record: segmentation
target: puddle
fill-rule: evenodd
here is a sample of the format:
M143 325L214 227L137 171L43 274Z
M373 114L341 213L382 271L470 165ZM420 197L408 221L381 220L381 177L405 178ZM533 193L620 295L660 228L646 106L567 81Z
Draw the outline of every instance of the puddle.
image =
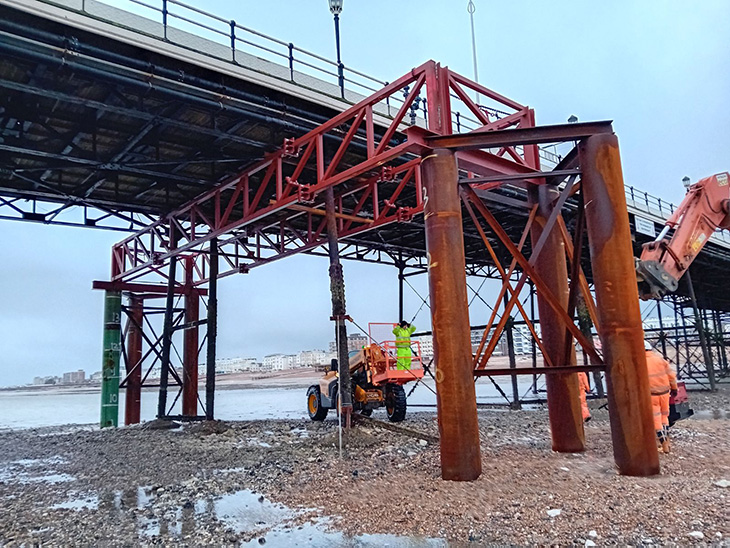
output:
M62 473L58 473L50 467L68 462L63 457L57 456L48 458L42 459L21 459L10 462L0 467L0 481L10 483L30 484L31 483L48 483L53 484L74 481L75 477ZM32 470L35 468L39 470Z
M0 482L25 484L38 483L45 483L54 484L75 481L76 478L70 475L61 473L59 474L50 474L34 475L27 472L16 472L5 469L4 470L0 469Z
M64 502L53 505L50 509L69 509L78 511L87 509L92 510L98 509L99 505L99 497L96 495L89 495L87 496L80 496L76 498L72 498Z
M283 505L273 503L264 497L249 490L243 490L228 495L224 495L214 502L214 511L216 518L238 533L250 533L261 532L259 536L242 546L258 546L262 545L285 548L292 546L358 548L379 548L383 547L402 548L431 547L435 548L448 547L448 542L443 539L411 537L405 537L393 535L359 535L351 538L340 532L332 532L327 529L328 519L321 519L298 526L293 524L293 519L303 514L308 510L294 510Z
M141 486L137 488L137 508L142 509L150 504L153 498L151 492L152 486Z
M249 490L243 490L228 495L224 495L214 502L214 513L218 519L239 533L271 528L291 520L300 513L286 508L282 505L276 505L263 497Z
M293 428L290 430L290 434L294 435L300 438L309 438L309 432L304 428Z
M398 536L394 535L368 534L349 537L340 532L327 532L320 526L307 524L293 529L279 529L273 530L261 537L254 539L242 545L251 547L264 545L271 548L287 548L293 546L306 546L310 548L380 548L384 547L395 548L448 548L448 542L444 539L409 537ZM265 540L262 544L261 539Z
M713 409L711 410L701 410L695 411L693 415L689 418L697 420L722 420L720 419L730 420L730 412L726 410Z
M259 440L259 438L255 437L251 437L246 440L249 446L257 446L265 448L270 448L273 446L272 445L266 442Z

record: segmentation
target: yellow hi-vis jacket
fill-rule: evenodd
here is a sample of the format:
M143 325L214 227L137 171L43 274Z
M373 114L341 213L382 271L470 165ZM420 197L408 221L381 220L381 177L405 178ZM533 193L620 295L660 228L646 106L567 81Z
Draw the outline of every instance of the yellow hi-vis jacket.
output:
M396 348L410 348L410 338L412 334L416 331L416 327L413 324L406 328L401 327L398 325L396 325L392 332L396 337Z

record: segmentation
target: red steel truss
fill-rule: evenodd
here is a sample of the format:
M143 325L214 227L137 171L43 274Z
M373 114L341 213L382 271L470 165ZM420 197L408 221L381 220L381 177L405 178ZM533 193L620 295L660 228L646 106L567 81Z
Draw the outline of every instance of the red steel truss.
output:
M134 281L152 273L165 277L168 258L183 253L197 253L194 268L196 286L208 282L209 262L205 246L213 238L217 238L222 265L218 278L241 272L276 259L317 248L327 241L323 190L334 187L339 238L344 239L393 223L408 221L423 211L420 157L426 138L436 135L450 135L466 128L452 119L452 103L460 103L477 120L469 132L534 127L534 111L461 76L430 60L306 135L286 140L281 148L237 175L112 247L112 281ZM529 174L539 170L538 146L504 146L492 151L460 151L460 165L478 177ZM467 94L477 92L501 110L479 107ZM391 106L401 101L397 110Z

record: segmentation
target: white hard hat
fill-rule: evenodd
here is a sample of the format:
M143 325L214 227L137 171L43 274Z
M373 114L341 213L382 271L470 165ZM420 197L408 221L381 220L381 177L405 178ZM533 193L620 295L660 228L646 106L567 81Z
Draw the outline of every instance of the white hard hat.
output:
M644 346L645 350L649 351L653 349L652 345L646 340L644 340Z

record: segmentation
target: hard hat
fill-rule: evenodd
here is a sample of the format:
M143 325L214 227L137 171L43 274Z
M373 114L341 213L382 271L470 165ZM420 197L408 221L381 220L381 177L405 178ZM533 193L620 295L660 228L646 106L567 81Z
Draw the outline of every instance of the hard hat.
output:
M653 349L651 344L646 340L644 340L644 346L645 350L649 351Z

